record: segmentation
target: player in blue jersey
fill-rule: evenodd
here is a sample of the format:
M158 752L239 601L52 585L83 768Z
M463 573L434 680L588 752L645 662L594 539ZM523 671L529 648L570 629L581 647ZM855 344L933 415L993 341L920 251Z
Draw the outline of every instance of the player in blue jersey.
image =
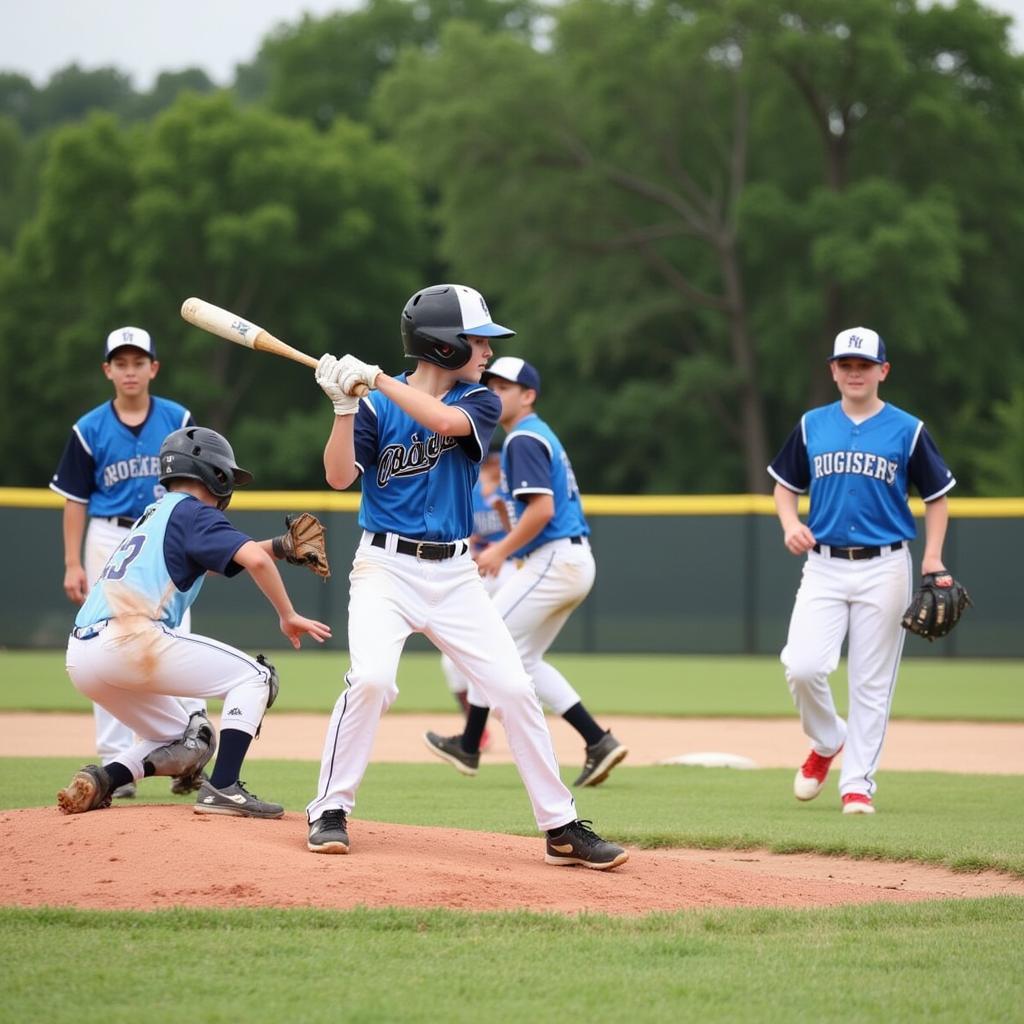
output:
M837 335L830 360L831 373L841 397L838 402L806 412L768 469L775 482L774 497L787 549L795 555L807 555L781 659L811 752L794 779L794 795L808 801L820 794L833 759L844 750L839 785L843 814L874 813L875 776L880 757L905 634L899 622L912 593L912 566L908 543L917 535L907 496L912 483L925 503L925 537L921 573L943 571L942 551L948 522L947 493L956 483L921 421L879 398L879 387L891 371L883 341L874 330L856 326ZM846 721L836 711L828 680L838 664L843 641L848 636L849 713ZM810 493L810 511L806 525L798 517L798 495Z
M469 539L471 556L475 559L489 546L503 539L511 527L505 496L501 489L501 443L495 436L485 459L481 464L479 477L473 489L473 532ZM464 715L469 713L468 680L456 667L449 657L442 655L441 666L448 685ZM516 561L510 558L505 561L499 571L482 577L485 589L491 597L517 569ZM485 728L480 738L479 748L482 752L488 748L490 735Z
M485 577L499 573L509 557L523 559L523 564L493 596L494 604L508 627L541 701L578 731L585 744L584 766L574 786L595 786L604 781L612 769L626 757L628 749L593 719L569 681L544 657L571 614L589 594L595 578L595 564L589 541L590 529L583 512L578 486L567 452L553 431L534 409L541 387L539 372L523 359L506 356L498 359L483 375L483 380L502 401L500 423L507 433L502 452L502 489L514 498L515 514L511 531L476 557L479 570ZM428 747L462 773L475 776L479 763L479 742L491 708L486 696L471 684L466 728L460 736L444 737L429 731L424 737Z
M451 658L500 715L539 828L547 833L545 860L549 864L611 869L627 860L627 851L600 838L576 816L573 797L561 781L543 713L508 630L486 592L467 543L473 524L472 489L500 413L500 401L478 381L492 355L491 341L515 333L493 322L482 296L467 286L450 284L427 287L409 298L401 315L404 352L417 362L414 370L394 378L352 357L323 356L315 378L333 403L335 418L323 455L327 483L344 490L363 475L359 521L364 531L352 564L349 612L349 665L345 688L334 708L325 741L317 794L307 807L309 821L308 848L315 853L343 854L349 851L348 820L370 757L380 718L397 697L397 667L406 638L419 631ZM351 396L360 384L374 390L363 400Z
M64 591L72 602L81 606L93 581L144 509L164 492L159 482L158 453L166 435L193 422L189 411L178 403L150 394L150 384L160 370L155 345L148 331L128 326L111 331L105 342L103 370L114 389L114 397L86 413L75 423L49 487L64 498L63 533L65 562ZM97 753L105 764L135 744L131 730L98 705L93 705ZM116 791L115 797L134 797L136 789L133 782ZM187 711L205 711L205 701L185 701ZM177 779L170 786L175 793L187 792ZM187 614L181 628L187 632L191 624Z
M132 747L104 766L86 765L57 796L63 813L79 813L109 806L115 788L151 775L173 775L197 780L196 813L279 819L284 808L248 792L239 778L243 760L278 689L276 671L262 656L255 658L212 638L180 632L181 619L198 595L208 571L232 577L246 569L277 612L281 631L297 649L304 634L321 642L330 636L330 627L295 612L274 561L274 540L256 542L233 527L224 514L235 487L251 483L252 475L237 465L229 442L215 431L195 426L172 432L161 445L159 480L168 493L149 505L106 564L77 615L67 650L67 670L76 688L132 728L137 738ZM205 715L189 715L177 697L223 698L219 755L209 780L201 774L217 743Z

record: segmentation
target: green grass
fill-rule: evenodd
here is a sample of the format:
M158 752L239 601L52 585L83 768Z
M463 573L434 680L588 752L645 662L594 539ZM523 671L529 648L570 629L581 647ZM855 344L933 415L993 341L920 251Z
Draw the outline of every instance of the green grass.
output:
M631 768L622 766L604 787L576 793L579 815L594 820L599 831L627 844L640 847L765 848L778 852L812 851L873 859L908 860L939 864L958 870L1000 869L1024 878L1024 831L1020 826L1020 810L1024 803L1024 778L1016 776L973 776L933 773L884 773L875 817L841 815L834 786L813 803L800 804L791 797L791 770L743 771L672 766ZM372 764L361 787L352 829L353 842L358 844L359 819L536 835L525 792L512 765L487 765L475 779L466 779L442 764ZM0 807L52 805L56 792L81 764L71 759L0 759ZM257 793L301 811L315 790L318 766L313 762L249 761L244 776ZM138 798L153 802L190 803L170 795L164 779L143 781Z
M794 710L777 657L711 657L595 655L562 655L551 658L580 691L589 709L596 713L677 716L793 716ZM1021 661L979 661L926 659L905 659L896 692L893 714L896 718L984 721L1024 721L1024 705L1020 683L1024 669ZM0 651L0 710L85 711L91 706L71 685L64 670L64 652ZM275 713L294 711L328 712L343 685L344 655L307 651L274 653L273 658L283 683ZM451 711L453 705L434 654L411 652L402 659L399 676L400 696L392 713ZM832 678L838 706L846 713L845 662Z
M190 1017L207 1022L453 1022L572 1019L594 1022L736 1022L800 1024L927 1021L932 1024L1021 1020L1023 899L1002 898L979 901L868 906L814 911L718 911L624 919L485 914L472 916L446 911L177 911L142 913L0 910L0 958L5 979L0 1022L40 1021L108 1024L112 1021L178 1022Z

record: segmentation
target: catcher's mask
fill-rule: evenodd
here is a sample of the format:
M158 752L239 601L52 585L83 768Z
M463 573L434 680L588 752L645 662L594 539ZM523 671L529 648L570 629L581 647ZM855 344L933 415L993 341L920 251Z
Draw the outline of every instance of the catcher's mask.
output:
M217 509L227 509L234 488L252 483L253 477L251 473L237 466L232 448L226 438L211 429L202 427L188 427L173 432L165 438L159 453L160 471L159 482L164 485L173 478L187 478L199 480L217 499Z
M407 357L424 360L446 369L459 369L469 361L472 348L467 336L482 336L492 338L506 338L514 336L514 331L492 322L488 308L481 294L472 288L456 284L444 284L421 289L408 300L401 315L401 329L404 351Z

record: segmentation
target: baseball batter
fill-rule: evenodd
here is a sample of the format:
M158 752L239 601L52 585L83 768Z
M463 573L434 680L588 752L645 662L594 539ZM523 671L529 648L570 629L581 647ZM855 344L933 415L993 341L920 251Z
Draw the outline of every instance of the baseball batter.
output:
M317 794L308 806L308 849L319 854L349 852L348 817L355 805L356 792L367 767L380 718L397 697L396 675L403 644L413 631L423 632L468 678L502 717L515 762L529 795L538 827L547 833L545 862L609 870L627 860L626 850L604 840L576 816L573 798L562 782L541 707L506 626L486 593L467 541L472 529L472 489L500 412L499 399L478 381L492 354L491 341L515 333L493 322L482 295L465 285L445 284L422 289L407 301L401 319L404 353L417 361L414 371L392 378L350 356L321 358L316 379L333 403L335 419L323 456L327 482L336 489L347 488L362 474L360 523L364 531L352 564L349 615L349 667L345 689L334 707L324 746ZM350 396L359 384L375 389L362 400Z
M158 452L166 435L193 422L189 411L175 402L150 394L149 388L160 367L152 337L142 328L127 326L111 331L105 342L103 372L114 388L114 398L89 411L75 423L49 487L65 499L63 530L65 561L64 591L77 606L84 602L90 586L147 505L164 493L158 481ZM105 764L132 747L134 740L131 730L99 705L94 705L97 754ZM205 701L185 700L188 712L205 710ZM126 785L114 795L121 798L135 796L135 784ZM187 612L181 628L187 632L191 626ZM174 782L171 791L183 792L179 783Z
M229 442L215 431L195 426L171 432L159 450L159 480L168 492L145 510L101 571L78 614L67 647L67 669L75 687L131 728L138 739L106 766L86 765L58 795L58 804L64 813L79 813L109 806L114 788L150 775L188 776L199 783L195 812L261 818L281 818L284 806L264 801L246 789L238 777L249 746L278 690L273 666L214 639L180 631L182 616L197 598L208 570L231 578L246 569L278 613L281 631L297 649L304 634L321 642L330 636L330 627L297 614L292 606L274 560L275 540L256 542L234 528L223 514L235 487L251 483L252 475L237 465ZM209 780L199 774L215 748L212 728L204 714L189 715L177 697L224 698L219 755Z
M510 632L541 701L564 719L582 736L585 746L584 766L573 785L590 786L601 784L629 750L594 720L569 682L544 656L573 612L589 594L595 578L595 564L589 541L590 529L583 512L578 485L567 452L549 425L536 414L535 405L541 386L539 371L522 359L508 356L497 359L481 378L501 401L500 423L508 433L502 449L502 490L513 497L513 526L506 536L477 555L478 570L485 578L499 574L510 556L524 561L492 597ZM467 725L461 736L444 737L429 731L424 738L429 748L464 774L475 775L479 764L479 742L490 711L486 695L470 684Z
M807 555L781 659L811 752L794 779L794 793L798 800L811 800L821 792L833 758L844 749L839 788L844 814L873 813L874 776L879 762L905 634L899 622L913 590L909 542L917 534L907 498L911 482L925 502L925 540L921 573L940 571L948 517L947 493L956 483L921 420L879 399L879 387L891 371L883 341L874 330L856 326L837 334L830 359L831 373L841 397L838 402L806 412L767 471L777 480L773 495L788 551ZM827 678L838 666L843 640L848 636L849 714L845 722L837 712ZM806 526L798 518L798 495L810 491L810 512Z

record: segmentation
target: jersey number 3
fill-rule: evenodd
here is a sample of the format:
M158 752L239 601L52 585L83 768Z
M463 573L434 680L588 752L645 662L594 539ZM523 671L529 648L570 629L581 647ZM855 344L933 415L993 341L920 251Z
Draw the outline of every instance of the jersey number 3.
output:
M100 576L101 580L117 581L123 579L129 566L140 554L145 543L146 536L142 534L136 534L128 538L114 553L108 561Z

